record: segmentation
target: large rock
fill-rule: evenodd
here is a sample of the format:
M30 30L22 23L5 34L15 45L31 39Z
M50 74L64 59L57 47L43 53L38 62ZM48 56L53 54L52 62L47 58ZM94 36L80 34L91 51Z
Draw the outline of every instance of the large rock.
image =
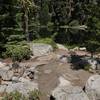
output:
M34 43L33 45L32 43L31 49L32 51L34 56L41 56L46 55L51 52L53 51L53 49L51 45L39 43Z
M0 62L0 68L7 66L6 65L6 63Z
M35 91L33 90L38 89L38 87L37 83L32 82L28 82L26 81L25 83L21 82L12 84L9 84L6 88L6 92L9 93L14 91L18 91L24 95L26 95L31 91Z
M81 88L82 87L74 86L60 86L58 87L53 91L52 95L55 99L56 100L89 100L87 96L83 91Z
M89 100L87 96L84 92L81 87L76 86L72 86L70 82L66 80L62 77L59 78L60 83L57 88L54 89L54 91L52 91L52 95L55 99L56 100Z
M86 83L85 90L90 100L100 100L100 75L94 75L90 77Z
M14 74L13 71L11 71L7 69L0 69L0 76L1 76L3 80L7 81L11 80Z

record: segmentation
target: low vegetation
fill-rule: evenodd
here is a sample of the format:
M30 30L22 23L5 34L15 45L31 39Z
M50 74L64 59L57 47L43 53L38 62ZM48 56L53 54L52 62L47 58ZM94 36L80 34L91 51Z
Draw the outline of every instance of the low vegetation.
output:
M17 91L15 91L10 93L6 93L2 99L3 100L40 100L39 96L42 94L37 90L36 90L29 92L29 95L27 96L24 95Z
M24 59L29 59L31 55L31 53L30 49L28 45L23 45L25 46L21 45L9 45L7 46L6 47L6 52L3 53L3 57L7 58L8 57L12 58L13 61L20 61Z

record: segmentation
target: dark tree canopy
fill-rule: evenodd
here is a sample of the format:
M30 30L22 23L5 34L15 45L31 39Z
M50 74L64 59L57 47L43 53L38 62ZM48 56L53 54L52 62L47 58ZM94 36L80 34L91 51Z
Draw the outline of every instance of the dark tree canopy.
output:
M59 43L69 44L70 45L74 45L72 44L83 46L87 46L89 51L90 51L89 46L85 45L88 44L94 43L99 45L100 43L100 0L0 0L0 54L2 54L2 51L6 51L5 46L6 45L10 45L18 43L24 41L29 40L27 41L32 41L35 39L41 38L45 38L47 37L52 38L53 36L53 40ZM87 29L83 29L84 27L82 26L87 26ZM97 49L100 47L96 46Z

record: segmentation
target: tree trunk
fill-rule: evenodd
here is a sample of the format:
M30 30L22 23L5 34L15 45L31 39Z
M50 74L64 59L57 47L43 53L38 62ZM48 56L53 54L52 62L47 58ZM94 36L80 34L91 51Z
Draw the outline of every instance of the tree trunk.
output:
M27 41L29 42L30 41L29 37L28 26L28 12L26 11L25 10L22 17L23 25L23 31L26 36Z
M93 63L94 53L91 53L91 58Z

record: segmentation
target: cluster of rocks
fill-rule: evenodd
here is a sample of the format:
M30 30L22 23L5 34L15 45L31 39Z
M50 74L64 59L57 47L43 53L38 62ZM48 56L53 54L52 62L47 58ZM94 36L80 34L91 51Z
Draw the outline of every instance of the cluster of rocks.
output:
M77 65L79 63L81 65L82 65L85 64L83 65L88 64L90 68L90 69L95 70L100 70L100 62L99 62L95 59L90 58L92 57L84 57L86 56L82 57L78 56L76 54L77 58L81 59L78 61L75 57L74 60L75 58L74 62L76 60ZM68 62L69 63L73 63L71 62L72 60L72 56L70 55L57 55L57 59L62 62L64 63Z
M38 71L36 69L37 66L46 64L48 62L43 62L44 61L40 62L34 62L34 65L32 66L31 67L29 63L29 65L26 63L20 63L20 64L16 62L15 62L12 64L8 65L4 63L0 62L0 93L4 93L8 92L6 93L12 92L17 90L18 91L25 95L27 95L28 92L33 91L36 89L38 89L38 83L36 82L37 76L38 78L37 73ZM30 49L32 50L33 56L32 55L33 59L35 57L41 57L47 55L53 51L53 49L51 45L44 44L40 43L34 43L30 45ZM44 58L40 58L39 60L43 59ZM52 57L51 58L49 57L48 59L51 59Z
M59 78L60 83L57 87L57 88L54 89L51 94L52 94L51 97L54 98L50 100L100 100L100 75L95 75L91 76L87 81L86 84L83 89L81 87L77 86L73 86L70 81L66 80L62 77Z
M46 55L52 52L53 52L53 47L51 45L40 43L34 43L33 45L32 43L30 47L34 56L38 57ZM86 52L86 47L76 47L72 49L69 49L64 46L60 44L57 44L58 49L63 50L64 50L69 53L70 55L66 55L68 56L64 55L57 55L57 58L62 62L70 62L71 58L71 55L70 57L71 53L72 55L75 54L77 55L77 51L82 51ZM99 66L100 68L100 64L96 61L98 60L92 59L89 57L84 57L84 60L90 64L90 68L94 70L96 69L100 69ZM83 54L83 52L80 53Z
M34 67L34 66L30 68L26 68L22 66L20 66L20 65L16 63L12 64L12 66L7 66L7 65L2 63L2 66L0 66L0 93L7 93L5 92L9 93L14 91L18 91L25 95L27 95L28 92L33 91L35 90L33 89L38 89L38 85L34 80L35 75L34 75L36 71Z
M10 66L4 63L0 62L0 93L9 93L17 90L18 91L25 95L26 95L31 91L35 91L33 90L38 89L38 82L37 84L35 80L37 77L37 75L36 75L38 71L37 72L36 68L38 65L42 65L44 64L43 61L45 61L45 59L47 64L47 58L49 60L50 60L54 57L50 56L48 56L43 58L43 56L48 54L52 52L53 50L52 46L45 44L35 43L37 44L32 44L31 49L35 57L40 57L37 59L43 63L39 64L39 62L34 65L36 66L31 66L27 67L25 63L25 67L22 63L19 64L16 62L10 65ZM74 86L73 85L70 81L67 80L63 77L59 77L59 82L60 82L58 86L52 91L51 96L52 98L49 100L100 100L100 75L92 75L87 81L85 86L84 87ZM71 56L69 55L57 55L57 59L62 62L67 63L65 62L69 62ZM88 58L83 58L88 61L88 62L91 66L91 68L95 70L96 69L98 68L99 71L99 65L97 68L97 64L96 60L95 60ZM69 52L68 48L67 50L64 46L58 44L59 49L62 49L67 51L68 52ZM84 51L87 49L85 48L78 48L78 47L71 50L72 51L79 50ZM45 70L44 72L45 74L49 74L53 71L51 70Z

